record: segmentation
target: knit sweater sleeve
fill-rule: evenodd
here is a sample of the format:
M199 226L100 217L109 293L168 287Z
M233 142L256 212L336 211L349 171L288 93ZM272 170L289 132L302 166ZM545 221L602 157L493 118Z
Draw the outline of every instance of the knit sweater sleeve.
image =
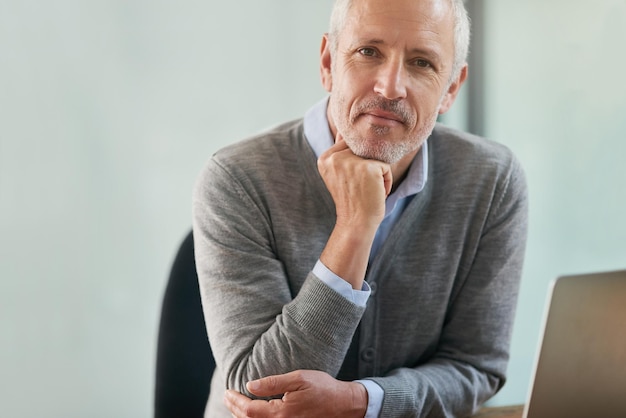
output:
M213 157L209 162L197 181L193 196L193 221L196 262L206 325L212 349L225 380L226 386L251 396L245 388L246 382L265 376L284 373L298 369L317 369L336 376L364 309L353 304L334 291L310 272L302 277L290 277L285 263L277 256L275 244L278 232L268 208L270 196L259 198L258 193L240 173L236 174L218 158ZM306 248L307 236L302 236L302 249ZM250 173L262 167L248 167ZM257 164L263 158L257 158L250 164Z
M510 342L525 249L527 222L527 192L524 174L516 159L511 156L507 169L497 181L489 206L488 214L480 229L479 239L466 272L460 279L459 289L450 300L437 348L430 360L413 368L405 367L395 368L384 376L371 378L383 388L385 393L381 416L388 417L454 417L471 415L504 385Z

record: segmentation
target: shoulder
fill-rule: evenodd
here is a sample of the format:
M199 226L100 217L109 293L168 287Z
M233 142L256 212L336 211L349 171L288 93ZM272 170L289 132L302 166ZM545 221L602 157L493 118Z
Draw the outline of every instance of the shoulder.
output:
M429 148L431 144L435 151L445 155L439 156L449 159L460 159L470 161L477 159L483 162L489 161L494 163L509 164L515 157L511 150L503 144L475 135L452 128L441 124L437 124L429 140Z
M294 177L294 173L298 173L305 166L315 166L315 156L308 142L304 136L302 119L287 122L253 136L227 146L221 149L211 156L201 172L197 182L205 188L224 187L236 184L247 189L262 189Z
M294 149L301 148L304 144L303 126L302 119L298 119L284 123L245 139L225 147L216 152L211 158L225 164L230 164L235 163L240 166L243 162L257 163L266 159L274 160L278 157L282 157L293 154Z
M513 174L523 177L523 170L518 160L511 150L503 144L440 124L437 124L429 140L430 159L434 165L436 172L448 173L458 175L478 175L482 173L500 176L505 176Z
M429 177L438 189L446 191L445 196L449 199L455 197L467 202L502 202L503 200L523 202L527 199L527 185L524 171L519 161L511 150L503 144L438 124L429 139Z

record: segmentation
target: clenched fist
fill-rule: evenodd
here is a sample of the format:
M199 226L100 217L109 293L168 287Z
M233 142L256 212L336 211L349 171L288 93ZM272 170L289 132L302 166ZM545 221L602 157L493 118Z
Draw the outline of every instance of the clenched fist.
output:
M380 161L362 158L355 155L338 134L336 143L318 158L318 169L334 201L336 210L336 223L320 259L324 265L337 275L348 282L355 289L360 290L362 287L371 248L377 230L385 215L385 201L392 188L393 178L390 165Z

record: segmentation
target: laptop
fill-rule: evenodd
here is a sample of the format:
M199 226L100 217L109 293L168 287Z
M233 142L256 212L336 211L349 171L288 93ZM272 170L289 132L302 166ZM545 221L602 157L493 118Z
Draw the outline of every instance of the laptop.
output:
M560 277L553 281L548 297L548 303L545 314L543 336L538 353L528 398L524 411L523 418L626 418L626 270L611 272Z

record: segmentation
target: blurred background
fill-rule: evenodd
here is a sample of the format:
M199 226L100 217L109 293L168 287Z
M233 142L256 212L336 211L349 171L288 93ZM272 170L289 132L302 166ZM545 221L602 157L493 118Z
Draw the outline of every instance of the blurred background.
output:
M167 276L177 248L191 225L191 190L197 174L209 156L219 148L284 120L299 117L325 94L319 83L318 58L321 35L325 33L332 0L244 0L235 2L168 0L0 0L0 417L151 417L152 411L157 332L160 307ZM626 87L625 76L626 0L468 0L476 25L471 68L472 82L443 122L484 135L512 148L526 168L530 191L530 235L512 346L508 383L491 403L501 405L525 402L539 338L546 294L551 280L563 274L626 268L626 164Z

